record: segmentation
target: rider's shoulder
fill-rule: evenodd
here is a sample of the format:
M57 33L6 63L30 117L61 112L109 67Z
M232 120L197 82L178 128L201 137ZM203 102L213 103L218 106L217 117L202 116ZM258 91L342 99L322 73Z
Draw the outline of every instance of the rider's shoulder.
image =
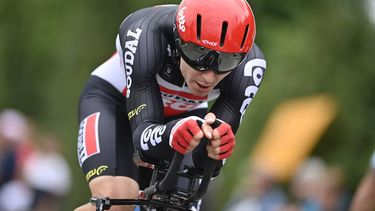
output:
M119 29L121 37L129 35L129 30L134 31L143 31L150 36L162 34L167 31L171 33L173 28L174 22L174 16L178 5L161 5L159 6L149 7L140 9L130 14L125 18L121 24Z
M151 7L147 7L139 9L133 12L126 16L122 24L123 26L124 24L125 23L140 22L144 22L147 19L151 20L155 18L154 17L158 16L162 16L165 14L173 13L174 14L177 8L177 5L169 4L171 5L160 5Z
M255 43L254 43L251 49L248 53L246 57L246 59L247 61L255 59L261 59L265 60L265 57L260 47Z

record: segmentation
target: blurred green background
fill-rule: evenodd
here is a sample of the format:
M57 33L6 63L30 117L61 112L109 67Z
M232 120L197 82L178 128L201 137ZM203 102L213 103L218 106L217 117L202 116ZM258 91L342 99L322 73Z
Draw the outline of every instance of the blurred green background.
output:
M328 162L343 165L349 189L353 191L367 167L369 157L375 146L375 25L368 16L366 2L362 0L337 0L285 1L265 0L251 2L257 20L257 33L256 42L261 48L267 59L267 71L261 88L246 115L243 124L238 133L235 154L227 163L218 187L219 208L226 203L237 180L243 176L239 173L250 152L272 111L280 103L287 99L323 93L327 93L334 97L338 105L339 114L312 153L323 158ZM71 210L89 199L88 189L84 177L80 171L76 156L76 143L78 127L76 112L79 95L92 70L112 55L115 49L115 38L120 24L129 13L143 7L171 3L179 3L179 1L143 0L80 1L42 0L24 1L0 0L0 108L14 108L18 109L34 120L41 128L55 132L63 142L64 153L73 171L73 189L67 201L66 210Z

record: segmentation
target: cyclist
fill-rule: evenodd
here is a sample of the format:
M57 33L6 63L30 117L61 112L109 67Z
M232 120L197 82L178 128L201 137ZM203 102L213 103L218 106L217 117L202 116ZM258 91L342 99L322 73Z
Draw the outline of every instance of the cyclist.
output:
M175 151L189 155L195 168L202 169L202 164L207 157L222 161L231 156L235 142L234 135L249 104L254 97L262 80L266 65L262 52L254 43L255 33L255 20L249 4L244 0L204 0L184 0L178 5L167 5L141 9L128 16L121 25L116 41L117 52L108 60L92 72L91 76L81 95L79 106L79 117L80 125L78 143L78 154L79 162L89 184L92 196L116 198L138 198L139 183L143 182L139 175L139 170L132 160L134 148L141 154L144 159L154 161L171 159ZM95 210L91 204L85 204L76 210ZM113 206L110 210L131 210L132 208ZM216 120L221 121L221 125L215 129L210 125ZM216 101L208 112L208 103L211 99ZM199 143L204 136L209 140L208 144ZM217 166L217 175L222 165ZM204 124L199 126L197 120Z
M375 150L372 155L370 160L370 164L369 168L367 172L363 177L355 193L351 204L350 211L373 211L375 208L375 201L373 200L375 196Z

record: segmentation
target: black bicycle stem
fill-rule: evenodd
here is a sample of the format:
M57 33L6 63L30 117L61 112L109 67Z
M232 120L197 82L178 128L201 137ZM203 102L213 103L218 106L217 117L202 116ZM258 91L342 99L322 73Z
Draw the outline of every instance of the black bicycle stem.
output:
M144 193L146 197L150 196L158 192L159 193L165 193L173 184L176 181L178 169L179 168L184 157L185 156L177 152L175 152L172 162L164 179L160 181L158 181L153 185L149 187L144 190Z

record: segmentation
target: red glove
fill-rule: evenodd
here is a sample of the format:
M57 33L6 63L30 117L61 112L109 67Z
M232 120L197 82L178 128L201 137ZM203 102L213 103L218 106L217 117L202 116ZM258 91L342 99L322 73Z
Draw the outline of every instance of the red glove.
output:
M200 118L195 116L191 116L183 119L177 122L175 126L172 128L170 137L169 141L169 145L176 151L182 154L185 154L195 148L203 137L203 133L197 122L197 120L203 122L204 120Z
M218 127L214 129L212 139L211 138L208 148L207 146L208 156L210 157L217 160L222 160L227 158L231 156L233 152L233 149L235 145L235 137L232 130L230 125L223 121L219 120L221 123Z

